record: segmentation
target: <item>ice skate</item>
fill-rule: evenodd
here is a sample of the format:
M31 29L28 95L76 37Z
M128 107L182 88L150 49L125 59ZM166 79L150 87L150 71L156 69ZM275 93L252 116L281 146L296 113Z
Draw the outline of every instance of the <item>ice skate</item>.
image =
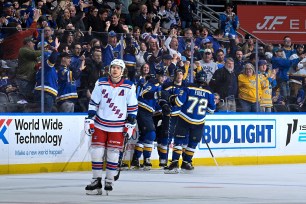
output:
M105 185L104 190L106 191L106 195L108 195L109 192L113 190L112 183L113 182L109 182L105 181Z
M85 187L86 193L88 195L102 195L102 187L101 178L99 177L95 179L94 179L91 184L90 184Z
M194 168L191 162L183 161L181 166L181 170L186 173L189 173L193 171L194 169Z
M150 158L146 158L145 160L144 158L143 169L143 170L147 171L151 169L152 167L152 165L150 161Z
M132 170L136 170L140 169L140 163L138 158L133 158L133 160L131 162L130 169Z
M159 165L160 169L165 169L165 168L167 165L167 160L165 159L160 159Z
M175 161L172 161L170 165L168 166L170 167L165 168L165 169L164 173L167 174L178 174L179 172L178 160L173 160Z

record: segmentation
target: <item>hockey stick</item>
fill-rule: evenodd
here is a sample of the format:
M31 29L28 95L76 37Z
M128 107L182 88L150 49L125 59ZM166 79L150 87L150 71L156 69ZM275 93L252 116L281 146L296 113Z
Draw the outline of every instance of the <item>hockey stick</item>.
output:
M203 139L206 145L207 146L210 153L217 167L219 166L211 150L211 149L208 144L204 138L203 136Z
M125 137L124 140L124 144L122 154L123 155L119 162L118 161L119 166L118 164L119 167L122 166L123 162L124 155L126 151L128 141L128 137ZM114 176L114 181L117 181L119 178L121 170L121 168L119 168L118 171L117 175Z
M74 151L68 160L65 164L61 172L64 172L66 168L70 162L71 160L74 156L78 150L83 144L85 140L85 132L82 131L81 134L82 139L81 140L79 144Z

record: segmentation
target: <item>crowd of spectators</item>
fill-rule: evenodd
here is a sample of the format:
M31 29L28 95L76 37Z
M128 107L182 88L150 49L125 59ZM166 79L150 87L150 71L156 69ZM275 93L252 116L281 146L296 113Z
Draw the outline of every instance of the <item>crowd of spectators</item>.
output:
M230 111L271 112L274 105L294 104L302 111L304 106L306 85L303 78L306 66L303 44L293 45L290 36L284 36L284 44L261 44L256 51L254 36L248 34L241 39L236 32L239 27L239 20L238 15L234 13L232 4L226 4L220 18L219 28L210 33L209 29L203 26L200 21L194 14L196 7L194 0L132 0L130 6L117 0L111 2L95 0L84 1L76 0L40 0L36 1L24 0L0 1L2 12L0 23L1 28L0 39L0 50L1 68L0 91L7 94L16 91L22 93L26 102L40 104L42 89L44 92L45 112L59 111L64 112L83 112L87 110L88 101L97 79L108 74L108 66L113 59L119 58L124 60L127 68L126 77L140 87L144 84L148 77L155 77L156 70L161 69L166 70L168 80L172 80L176 69L180 68L185 70L184 78L187 82L195 72L203 70L207 73L209 85L217 97L218 111ZM41 69L43 63L44 70L44 83L41 84Z

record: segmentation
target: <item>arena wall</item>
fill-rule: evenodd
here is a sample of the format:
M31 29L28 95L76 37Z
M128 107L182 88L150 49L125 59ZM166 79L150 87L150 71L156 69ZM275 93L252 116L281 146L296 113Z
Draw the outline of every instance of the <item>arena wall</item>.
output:
M269 164L296 163L306 163L306 119L304 114L215 114L209 116L208 114L202 139L197 148L194 158L194 165L215 165L214 161L211 156L207 148L206 141L213 153L219 165L246 165ZM34 173L45 172L78 171L91 170L90 155L90 137L84 134L83 128L84 114L52 114L46 115L24 114L0 115L0 174ZM136 143L138 132L130 140L124 159L129 161L133 152L134 144ZM158 157L156 144L152 154L153 166L158 167Z

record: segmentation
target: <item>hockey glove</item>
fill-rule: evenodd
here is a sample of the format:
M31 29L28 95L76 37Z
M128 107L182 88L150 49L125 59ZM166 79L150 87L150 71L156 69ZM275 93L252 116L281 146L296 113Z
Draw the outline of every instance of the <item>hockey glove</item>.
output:
M167 115L171 113L171 108L168 103L164 103L166 104L163 104L161 108L162 108L162 113L165 115Z
M154 94L155 98L155 99L168 101L170 96L169 92L164 90L163 90L156 92L155 96Z
M94 120L90 118L85 118L84 125L84 130L87 135L91 136L94 132Z
M136 124L136 123L133 124L129 123L125 123L125 126L123 132L124 137L127 137L128 139L132 137L134 128L135 128Z
M168 102L169 100L170 105L175 106L175 98L178 96L176 95L172 95L170 96Z

